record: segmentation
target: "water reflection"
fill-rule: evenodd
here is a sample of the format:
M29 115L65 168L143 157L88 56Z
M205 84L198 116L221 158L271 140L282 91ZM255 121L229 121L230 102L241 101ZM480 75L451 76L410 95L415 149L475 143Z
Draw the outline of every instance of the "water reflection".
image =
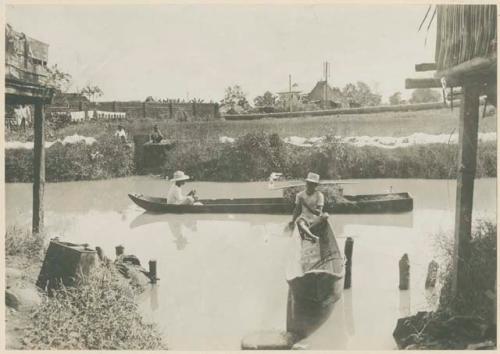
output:
M410 290L400 290L399 293L399 309L400 317L407 317L411 315L411 294Z

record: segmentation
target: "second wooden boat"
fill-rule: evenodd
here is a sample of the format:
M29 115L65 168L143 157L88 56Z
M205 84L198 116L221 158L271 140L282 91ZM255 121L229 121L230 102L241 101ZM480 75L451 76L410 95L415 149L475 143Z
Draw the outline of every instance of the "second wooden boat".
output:
M147 196L140 194L129 194L130 199L139 206L147 211L159 213L233 213L266 214L292 214L295 205L282 198L278 197L270 198L246 198L224 199L204 199L199 201L204 205L177 205L167 204L166 198L162 198ZM413 208L413 200L408 193L389 193L387 194L355 195L347 195L343 196L345 202L341 202L325 206L323 211L334 214L352 214L375 213L395 213L411 211Z

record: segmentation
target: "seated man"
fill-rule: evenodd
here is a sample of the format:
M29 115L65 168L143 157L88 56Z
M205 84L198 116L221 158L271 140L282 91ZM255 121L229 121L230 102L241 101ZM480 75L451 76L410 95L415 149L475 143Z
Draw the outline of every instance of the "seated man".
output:
M310 230L311 227L325 220L328 216L328 214L321 212L324 205L324 197L322 193L316 189L319 183L319 175L313 173L309 173L306 179L306 190L301 192L296 195L295 208L292 221L289 226L293 227L296 222L300 235L302 239L307 239L313 242L319 241L319 237L313 234Z
M173 204L182 205L180 204L189 205L198 205L202 204L198 201L195 190L191 190L187 195L188 196L183 196L181 188L190 177L186 175L181 171L176 171L173 176L174 177L170 180L174 182L170 188L167 197L167 204Z
M160 143L164 138L157 125L155 125L154 124L153 131L150 135L150 141L153 143Z

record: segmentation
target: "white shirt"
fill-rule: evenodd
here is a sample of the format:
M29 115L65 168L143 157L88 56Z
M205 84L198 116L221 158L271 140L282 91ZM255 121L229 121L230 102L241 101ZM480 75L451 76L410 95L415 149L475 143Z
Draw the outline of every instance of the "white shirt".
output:
M182 195L182 192L181 187L177 186L174 182L170 188L167 195L167 204L182 204L186 199L187 198Z
M115 136L118 137L122 137L126 138L127 136L125 131L123 130L118 130L115 132Z

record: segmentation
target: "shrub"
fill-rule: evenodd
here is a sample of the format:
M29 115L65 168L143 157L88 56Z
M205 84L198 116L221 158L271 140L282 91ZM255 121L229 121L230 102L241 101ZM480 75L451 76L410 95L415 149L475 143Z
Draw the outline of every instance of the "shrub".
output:
M43 304L33 312L30 326L26 329L23 341L28 349L60 349L105 350L115 349L128 350L137 350L141 349L152 350L167 349L158 330L155 325L144 322L135 301L135 294L131 287L122 279L112 267L113 266L98 266L88 277L83 277L75 288L63 288L55 292L52 297L44 299Z
M33 234L27 230L22 230L16 227L12 227L7 230L5 237L5 251L7 256L19 256L31 260L42 260L45 248L45 237L41 234Z
M87 145L83 142L64 145L60 143L56 143L46 150L46 180L50 182L90 180L120 177L131 175L134 171L133 148L118 141L115 137L104 136L93 145ZM8 149L5 154L6 182L32 182L33 150L19 149Z
M472 234L470 259L467 264L466 282L468 286L460 289L460 294L457 298L452 296L451 289L452 277L454 269L452 260L453 254L453 246L452 239L448 237L442 237L438 238L442 250L445 254L445 264L442 279L443 285L440 298L440 310L447 312L459 312L464 315L473 315L478 316L484 319L490 319L491 315L496 313L495 306L496 300L497 244L497 227L494 223L484 220L479 220L474 227Z

